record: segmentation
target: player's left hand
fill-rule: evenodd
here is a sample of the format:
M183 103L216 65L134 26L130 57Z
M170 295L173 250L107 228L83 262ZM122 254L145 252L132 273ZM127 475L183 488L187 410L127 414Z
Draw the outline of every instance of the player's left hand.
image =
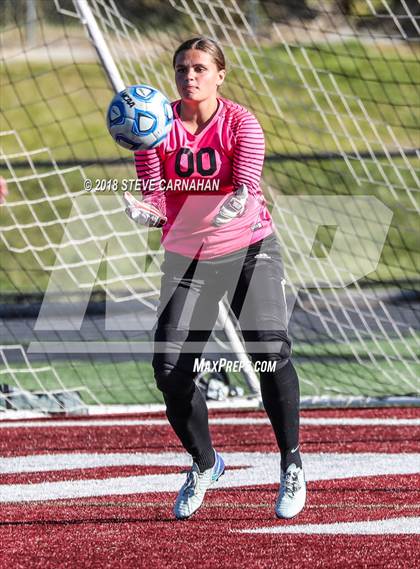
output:
M248 195L248 190L246 185L242 184L231 194L223 201L218 213L213 220L213 226L219 227L224 225L234 219L240 216L245 212Z

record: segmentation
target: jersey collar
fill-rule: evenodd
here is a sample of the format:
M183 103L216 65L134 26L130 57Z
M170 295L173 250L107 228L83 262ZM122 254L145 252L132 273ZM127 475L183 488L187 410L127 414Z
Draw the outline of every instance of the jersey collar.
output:
M175 118L179 120L179 123L187 134L192 137L199 137L203 135L214 123L217 119L222 111L223 107L224 107L223 100L219 98L217 98L218 103L218 107L212 118L206 125L203 130L198 133L199 134L194 134L187 130L184 125L179 114L178 110L180 106L181 100L176 100L173 106L173 110Z

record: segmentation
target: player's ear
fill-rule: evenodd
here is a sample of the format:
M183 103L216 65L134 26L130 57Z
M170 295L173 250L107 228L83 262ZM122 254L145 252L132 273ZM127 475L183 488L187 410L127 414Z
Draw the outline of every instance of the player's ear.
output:
M221 70L219 70L218 73L217 87L220 87L222 84L224 80L226 73L227 72L223 69Z

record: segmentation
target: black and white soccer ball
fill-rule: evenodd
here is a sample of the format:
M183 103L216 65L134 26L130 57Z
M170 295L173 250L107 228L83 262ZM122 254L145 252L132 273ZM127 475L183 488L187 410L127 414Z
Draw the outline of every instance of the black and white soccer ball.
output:
M112 98L107 114L107 126L111 135L120 146L133 151L151 149L162 143L172 128L173 120L173 114L171 104L162 92L148 85L142 84L127 87Z

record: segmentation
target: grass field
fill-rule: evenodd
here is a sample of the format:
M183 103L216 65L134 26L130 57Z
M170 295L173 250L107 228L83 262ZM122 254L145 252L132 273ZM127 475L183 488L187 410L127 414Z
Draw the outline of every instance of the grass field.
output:
M409 356L418 349L420 337L415 336L392 343L382 341L375 343L367 341L363 347L358 343L338 345L331 342L323 343L296 343L293 353L301 384L301 396L310 396L328 393L332 396L342 394L358 396L362 392L365 396L382 397L394 395L397 389L400 395L409 395L414 393L413 381L416 375L420 377L420 365L412 366L409 373L405 363L400 358ZM14 374L2 372L1 382L14 385L17 377L23 389L39 390L41 383L45 390L56 390L60 388L57 379L57 375L66 389L82 387L87 390L103 404L121 404L154 403L163 401L160 393L155 386L152 367L148 362L125 361L114 364L95 360L88 362L74 360L68 361L54 361L54 370L45 364L33 364L31 371L20 365L13 366ZM233 385L239 385L249 392L241 373L231 373L230 377ZM87 392L81 391L82 399L88 405L96 402ZM388 361L382 356L389 356ZM375 356L375 363L371 356Z
M102 404L133 404L162 403L163 399L154 382L151 364L141 364L134 362L121 362L117 365L100 363L94 364L71 362L54 364L54 368L67 389L81 388L81 396L84 404L96 404L98 400ZM359 362L347 363L315 362L301 363L297 355L296 366L300 378L301 396L328 395L332 396L343 395L375 397L395 396L396 392L400 395L413 395L417 392L413 387L398 379L387 384L384 381L384 373L395 375L396 370L404 375L406 369L403 362L396 362L391 366L385 362L374 365L361 366ZM34 367L38 379L46 390L59 390L56 379L52 376L51 371L37 371L38 363ZM23 388L36 391L40 389L38 382L28 373L22 380L22 375L15 373L15 377L19 377ZM247 390L243 377L233 372L230 376L232 384L242 386ZM5 373L1 380L7 384L16 384L12 377ZM88 390L95 396L93 398L83 390ZM417 366L417 373L420 373L420 366Z

